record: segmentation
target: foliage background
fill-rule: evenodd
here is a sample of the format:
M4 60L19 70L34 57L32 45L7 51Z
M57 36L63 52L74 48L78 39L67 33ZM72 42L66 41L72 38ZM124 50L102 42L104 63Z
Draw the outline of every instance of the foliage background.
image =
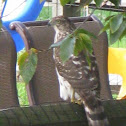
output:
M121 13L119 12L108 11L102 10L95 10L94 15L96 15L103 24L105 24L105 19L109 16ZM37 21L40 20L46 20L52 18L52 7L44 7L37 19ZM109 43L109 47L125 48L126 48L126 37L124 37L120 42L119 40L114 43L115 44L110 44L110 41ZM110 40L109 37L109 33L107 30L108 36L108 40ZM89 12L93 11L91 10L93 9L89 9ZM81 16L83 16L83 12L82 11Z
M120 14L120 12L104 11L105 10L96 10L94 13L104 25L105 23L105 19L109 16L117 14ZM109 31L107 31L108 35L109 47L123 48L126 48L126 37L124 37L120 42L119 40L112 44L110 44Z

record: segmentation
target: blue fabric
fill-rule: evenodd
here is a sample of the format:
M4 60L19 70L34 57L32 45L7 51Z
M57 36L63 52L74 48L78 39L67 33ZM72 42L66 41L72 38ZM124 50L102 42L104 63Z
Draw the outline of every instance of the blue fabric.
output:
M5 21L2 20L3 26L5 26L11 35L15 43L17 51L20 51L23 47L24 49L24 44L22 39L19 34L15 31L10 30L9 28L9 24L14 21L22 21L20 22L28 21L32 21L36 20L36 19L38 16L41 10L42 9L45 2L45 0L40 4L40 0L26 0L26 4L24 8L20 14L16 18L11 20ZM5 8L6 8L7 2L9 0L6 0L5 3L4 8L2 13L2 17L3 16ZM14 4L13 2L12 4Z

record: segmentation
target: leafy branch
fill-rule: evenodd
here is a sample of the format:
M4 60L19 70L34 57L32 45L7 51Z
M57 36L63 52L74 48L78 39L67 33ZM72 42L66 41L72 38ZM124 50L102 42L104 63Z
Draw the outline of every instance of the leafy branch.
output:
M76 56L81 52L84 50L90 54L92 53L93 47L92 49L92 44L91 37L96 38L98 38L95 35L83 29L77 29L71 34L70 34L64 39L59 42L52 44L50 48L53 48L60 47L60 57L63 63L64 63L72 56L70 55L74 55ZM87 53L86 57L88 55Z
M110 43L112 44L118 40L121 40L126 34L126 15L124 11L123 13L115 15L110 16L106 18L106 23L104 27L100 32L99 34L100 34L105 31L108 30L109 30L110 38ZM110 2L114 4L117 9L120 3L120 0L94 0L94 3L95 2L97 7L100 7L104 5L108 2ZM75 0L60 0L61 5L64 6L69 3L69 4L74 3L77 1ZM88 5L93 1L91 0L80 0L80 6L82 7ZM91 15L93 13L92 11Z
M36 49L32 48L28 51L24 51L20 57L19 56L18 62L20 73L20 74L22 77L25 83L28 84L29 82L32 78L36 70L38 59L37 55L38 51Z
M82 30L78 29L82 26L80 25L73 33L69 35L63 40L59 42L52 45L51 47L54 48L58 46L60 46L60 57L63 62L65 62L69 59L71 55L78 55L82 50L86 50L89 53L91 53L92 47L92 45L89 33L85 33L84 31L81 33ZM100 34L105 31L109 29L110 31L110 39L111 43L113 43L117 41L118 39L122 39L126 34L126 22L125 13L121 13L123 14L114 15L107 18L106 21L107 22L105 26L100 32L99 34ZM115 5L115 7L118 7L120 2L120 0L94 0L96 4L97 7L105 5L105 4L109 1ZM77 0L60 0L61 5L63 6L69 3L70 4L74 3ZM93 1L91 0L81 0L80 2L80 6L84 6L88 5ZM89 17L93 14L95 10L93 10ZM84 23L88 20L88 16L85 21L82 23ZM75 34L77 30L78 34Z
M94 0L94 2L95 2L97 7L103 6L105 4L109 1L115 5L117 8L120 2L120 0ZM61 5L64 6L67 4L71 4L76 2L76 0L60 0ZM80 0L80 6L82 7L90 4L93 0Z
M110 38L110 43L112 44L118 40L118 39L121 40L126 34L126 23L125 12L123 12L123 13L115 15L114 15L107 17L105 21L106 21L106 23L104 27L100 32L100 34L105 31L108 30L109 30Z

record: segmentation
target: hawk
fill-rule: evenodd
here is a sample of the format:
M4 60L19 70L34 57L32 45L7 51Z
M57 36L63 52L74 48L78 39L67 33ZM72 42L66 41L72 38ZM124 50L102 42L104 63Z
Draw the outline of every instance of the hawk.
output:
M91 61L90 67L86 58L85 51L84 49L82 52L80 52L78 56L72 55L71 56L67 62L63 63L60 57L60 48L58 47L53 49L53 56L55 63L56 71L59 82L60 88L60 97L65 100L67 100L71 99L72 102L78 103L82 102L84 106L86 114L88 121L89 126L109 126L109 123L107 117L105 116L104 109L101 102L99 97L100 93L100 83L99 74L98 70L97 63L94 53L90 54L88 54ZM49 25L51 25L54 29L56 33L55 34L54 43L57 43L62 40L68 35L72 33L76 28L74 24L67 18L62 16L58 16L49 21Z

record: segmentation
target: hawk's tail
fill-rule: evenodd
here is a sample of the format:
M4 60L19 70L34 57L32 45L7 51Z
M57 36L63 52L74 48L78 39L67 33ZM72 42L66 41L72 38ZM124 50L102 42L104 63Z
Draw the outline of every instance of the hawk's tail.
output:
M87 107L85 107L85 111L86 113L89 126L110 126L107 118L104 113L104 108L101 106L100 105L101 111L99 108L94 110L93 112L92 110L90 111L91 110Z
M84 106L87 117L88 122L89 126L110 126L109 122L105 114L103 105L102 104L100 100L96 98L91 98L93 97L88 96L89 99L84 100Z

